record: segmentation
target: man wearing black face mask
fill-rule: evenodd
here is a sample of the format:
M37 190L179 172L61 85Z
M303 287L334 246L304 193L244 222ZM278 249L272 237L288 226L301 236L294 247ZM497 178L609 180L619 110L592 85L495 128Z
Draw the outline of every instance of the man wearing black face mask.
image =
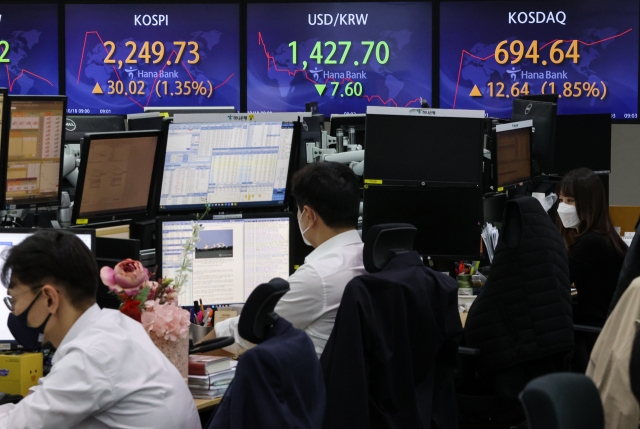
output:
M194 402L185 383L176 369L155 346L140 324L118 311L99 308L95 302L99 276L96 262L88 248L73 234L57 230L38 232L9 250L1 275L8 294L4 303L11 311L7 325L17 341L28 349L35 350L48 340L57 348L51 371L28 396L16 405L0 406L0 428L148 428L169 429L180 428L197 429L201 428Z

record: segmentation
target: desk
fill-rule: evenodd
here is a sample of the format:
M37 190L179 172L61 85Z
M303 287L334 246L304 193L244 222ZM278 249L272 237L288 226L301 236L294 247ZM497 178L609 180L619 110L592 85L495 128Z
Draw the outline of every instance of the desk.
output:
M466 321L468 313L468 312L464 311L466 312L459 312L460 317L461 319L462 327L464 328Z
M197 409L199 412L207 410L219 404L220 403L222 398L220 397L221 398L209 399L194 399Z

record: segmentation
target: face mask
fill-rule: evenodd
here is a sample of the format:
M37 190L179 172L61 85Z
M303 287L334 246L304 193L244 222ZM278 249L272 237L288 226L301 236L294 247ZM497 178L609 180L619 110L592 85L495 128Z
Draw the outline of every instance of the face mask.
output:
M299 227L304 243L309 246L313 246L312 245L305 237L304 234L309 230L311 226L308 227L303 231L300 225L300 220L306 209L303 209L303 211L298 218L298 223ZM314 222L316 221L316 217L314 212Z
M17 316L10 312L8 319L7 326L17 342L22 345L25 349L32 351L36 351L41 349L42 345L44 329L51 315L49 314L43 324L35 328L28 326L27 318L31 308L38 298L41 292L41 290L31 303L27 309Z
M569 205L561 202L558 207L557 214L559 215L563 225L566 228L576 228L580 224L580 220L578 216L576 206Z

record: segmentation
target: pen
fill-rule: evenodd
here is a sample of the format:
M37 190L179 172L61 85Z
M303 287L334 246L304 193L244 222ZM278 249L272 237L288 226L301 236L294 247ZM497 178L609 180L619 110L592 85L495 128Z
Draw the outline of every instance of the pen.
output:
M208 326L209 323L211 319L211 317L213 313L211 309L210 308L206 310L206 314L203 321L202 326Z
M201 310L203 314L204 317L204 309L202 299L199 299L199 302Z

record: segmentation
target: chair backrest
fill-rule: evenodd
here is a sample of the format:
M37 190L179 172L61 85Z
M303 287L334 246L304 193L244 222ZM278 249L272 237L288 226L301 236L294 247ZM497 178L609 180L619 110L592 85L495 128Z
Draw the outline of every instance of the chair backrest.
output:
M408 252L413 250L413 244L417 231L416 227L412 225L403 223L391 223L389 224L382 224L373 226L368 230L364 240L363 255L364 266L367 272L372 273L378 272L395 256L399 254Z
M313 344L307 333L294 327L283 317L279 317L274 311L277 302L289 289L289 282L276 277L268 283L259 285L248 298L238 323L239 335L257 345L244 352L238 362L233 381L229 386L215 414L205 428L210 429L224 429L283 428L316 429L321 427L324 413L326 396L321 367Z
M331 334L320 359L327 390L327 404L322 427L334 429L381 427L395 428L458 427L453 377L457 345L456 339L461 330L456 297L458 288L454 279L426 268L418 253L412 249L416 228L408 224L382 224L371 227L364 237L363 258L364 266L368 273L355 277L346 285ZM363 371L362 368L375 368L375 371Z
M289 291L289 283L281 278L275 278L266 283L264 283L255 288L247 300L242 311L238 324L238 330L241 337L255 344L261 343L266 337L267 333L279 316L274 311L275 306L282 296Z
M526 413L529 429L604 429L604 415L603 408L599 393L595 385L591 379L583 374L562 372L550 374L537 378L527 384L519 396Z

